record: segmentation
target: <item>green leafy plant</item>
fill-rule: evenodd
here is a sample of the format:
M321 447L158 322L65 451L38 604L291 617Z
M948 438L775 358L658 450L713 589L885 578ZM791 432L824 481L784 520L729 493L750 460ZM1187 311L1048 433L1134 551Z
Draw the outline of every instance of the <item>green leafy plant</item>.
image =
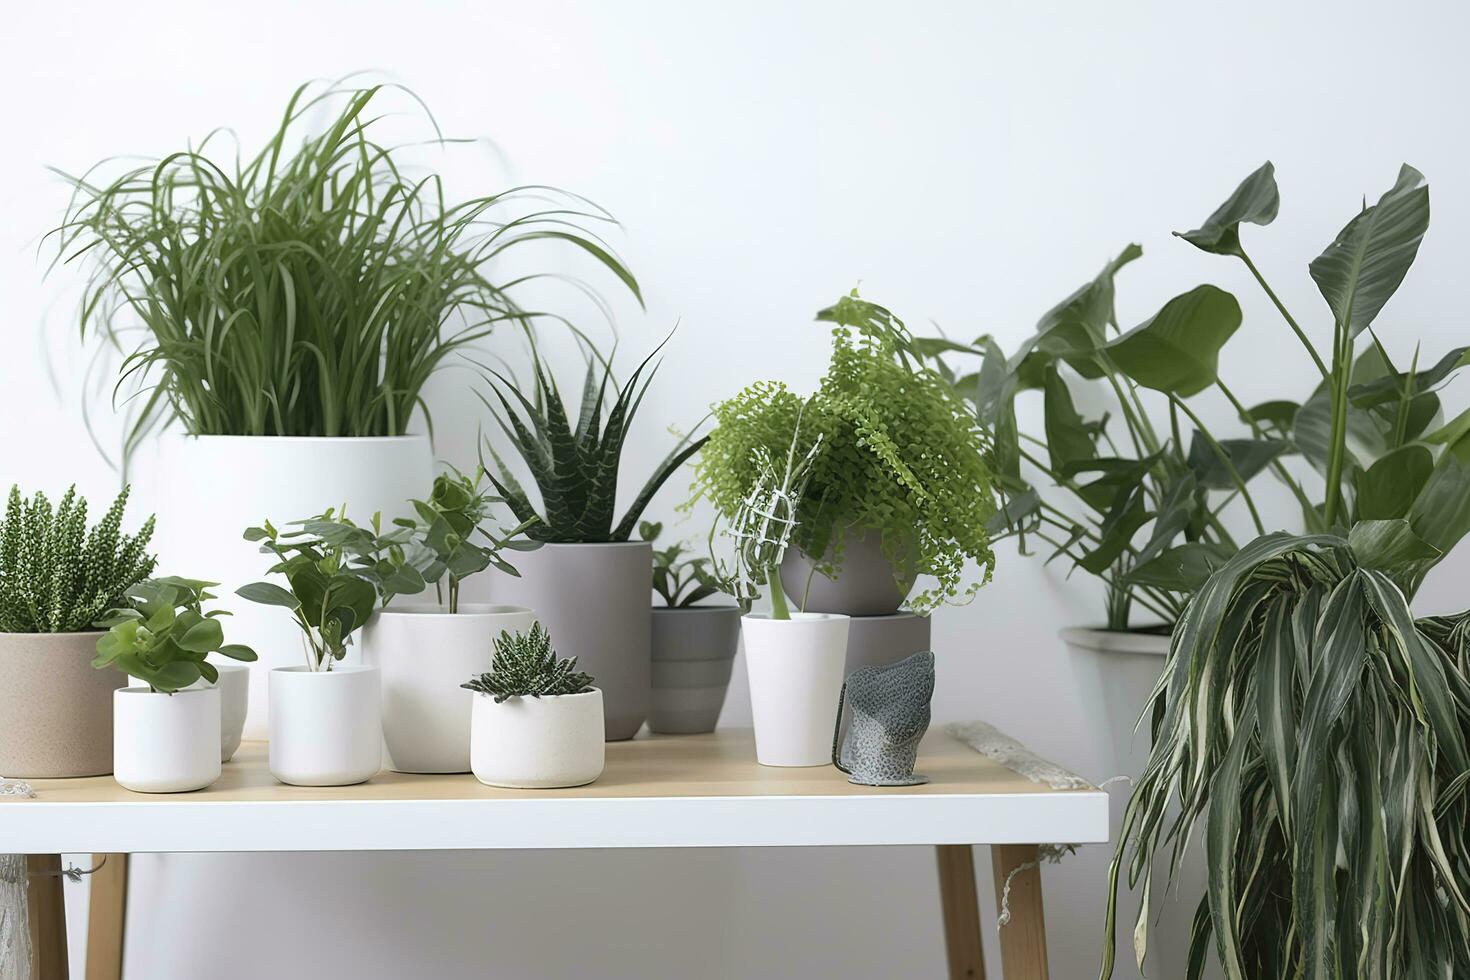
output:
M412 500L418 519L400 518L394 523L409 530L418 552L407 556L425 582L434 584L449 613L458 612L460 585L463 580L492 566L503 573L519 577L519 572L499 554L503 549L522 550L528 542L512 540L538 522L534 516L500 535L483 528L492 504L504 502L502 498L488 493L481 487L485 471L481 467L472 479L451 466L448 471L437 476L428 501ZM375 566L384 560L381 549L370 556ZM442 587L440 582L447 582L447 601ZM386 560L395 560L390 548Z
M579 411L574 421L538 348L533 344L534 395L528 399L512 379L500 371L490 371L492 399L481 393L480 398L529 471L540 493L541 513L486 437L482 442L482 467L517 519L527 525L527 536L539 542L592 543L628 541L648 503L671 475L705 444L705 438L684 437L655 469L620 519L615 515L619 468L629 429L658 367L652 364L657 349L642 362L620 390L613 379L611 362L590 348ZM493 465L486 465L484 455L488 453Z
M114 668L146 682L154 693L175 693L202 679L214 684L218 679L218 670L204 658L212 652L239 661L256 661L257 655L249 646L225 643L220 617L230 615L224 610L203 611L203 603L216 597L206 590L219 584L173 576L142 581L127 590L127 605L110 610L100 624L109 630L98 639L93 668Z
M712 555L688 556L688 547L683 543L676 542L663 548L653 547L653 588L669 608L688 608L706 598L724 592L724 584L714 570ZM640 521L638 534L642 540L654 543L662 533L663 525L659 522Z
M18 486L12 486L0 528L0 632L51 633L89 631L108 610L123 605L127 591L152 573L156 559L146 551L155 525L151 515L135 535L121 533L121 523L130 488L124 487L98 525L87 527L87 503L71 486L54 508L44 493L38 492L28 502L22 498Z
M818 556L829 573L841 564L844 530L876 529L898 580L924 573L937 579L935 586L910 597L910 607L928 612L944 602L966 600L989 578L994 563L987 526L995 511L991 471L985 462L982 443L988 438L942 376L922 362L917 343L900 320L885 309L852 294L816 315L820 321L835 323L829 369L812 398L803 399L778 382L758 382L715 408L716 427L696 466L695 497L708 496L719 510L730 515L761 476L759 450L772 459L785 455L800 416L808 447L820 439L825 447L812 464L810 490L803 501L792 541L809 555ZM966 584L967 564L974 562L980 573Z
M1203 822L1209 881L1194 921L1188 978L1200 977L1213 951L1227 977L1443 977L1470 973L1470 751L1470 613L1415 620L1410 601L1424 577L1470 530L1470 412L1441 425L1438 390L1465 358L1461 348L1426 370L1397 371L1370 328L1414 260L1429 219L1428 193L1419 173L1406 165L1392 189L1353 218L1309 268L1332 314L1332 348L1323 358L1247 257L1238 233L1241 223L1268 224L1279 202L1270 164L1250 176L1202 227L1181 236L1206 251L1239 257L1266 290L1324 378L1310 400L1274 411L1298 448L1324 477L1324 502L1303 508L1308 534L1269 533L1247 544L1213 573L1184 608L1149 712L1154 740L1148 766L1130 798L1111 871L1114 890L1126 860L1129 882L1147 892L1165 851L1169 878ZM1102 976L1112 975L1115 902L1110 902ZM1139 960L1147 949L1146 900L1134 936ZM1360 356L1354 344L1366 332L1370 342Z
M63 174L75 191L65 217L51 234L59 262L87 262L91 276L79 311L82 336L100 336L123 353L118 389L139 405L126 437L128 451L154 427L175 419L191 434L326 436L403 435L415 411L424 408L421 391L434 370L502 322L528 323L532 318L514 298L518 288L542 276L519 274L505 282L492 279L488 267L534 243L559 242L589 255L638 296L637 282L602 240L577 224L612 224L612 218L581 198L541 186L519 187L453 204L437 175L407 170L400 150L374 141L384 87L346 88L336 85L298 87L276 132L254 156L214 152L229 131L218 130L198 144L108 179L98 177L102 164L78 178ZM304 131L309 120L335 108L335 115L321 131ZM435 145L448 145L425 109Z
M281 533L269 520L244 532L245 541L261 542L261 552L277 559L267 572L284 576L287 588L264 580L237 588L237 594L250 601L289 609L303 634L308 668L314 671L331 671L334 662L344 658L353 633L362 627L378 606L380 595L385 602L394 595L421 593L427 585L404 551L409 531L403 527L383 534L380 515L375 515L371 527L360 527L345 516L345 505L341 510L329 509L317 518L296 522L297 531Z
M764 585L768 591L774 620L790 620L790 608L779 577L779 566L799 526L802 507L815 464L823 451L823 437L820 433L807 445L804 440L801 415L799 411L784 452L780 471L764 445L752 449L754 468L751 486L727 514L723 535L732 541L734 552L731 568L716 562L716 577L747 611Z
M551 645L549 634L538 622L528 631L513 633L504 630L496 639L491 671L474 678L460 686L476 693L491 696L497 704L513 697L534 697L572 695L591 692L593 679L589 674L576 671L577 658L558 659Z

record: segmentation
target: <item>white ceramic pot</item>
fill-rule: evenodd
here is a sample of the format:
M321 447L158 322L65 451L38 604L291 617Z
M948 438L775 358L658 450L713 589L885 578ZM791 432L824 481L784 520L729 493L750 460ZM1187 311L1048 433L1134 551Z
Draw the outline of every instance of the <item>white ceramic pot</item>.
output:
M131 791L149 793L168 793L198 790L210 785L220 776L220 691L210 687L191 688L172 694L155 693L146 687L128 687L114 692L113 770L116 781Z
M269 768L274 777L284 783L309 786L347 785L367 781L381 769L382 741L380 698L380 672L376 667L349 665L315 673L303 666L273 668L269 673Z
M603 700L602 692L596 688L581 694L539 697L514 697L497 704L490 695L474 694L473 699L470 753L472 770L478 780L487 785L514 788L552 788L584 785L595 780L603 771L605 759Z
M473 694L460 685L492 667L495 639L503 632L528 631L537 619L532 611L523 607L461 602L457 613L450 614L440 605L396 602L374 615L362 633L363 662L381 670L384 766L405 773L461 773L470 771L470 734Z
M245 528L268 518L279 527L346 503L350 516L363 522L380 510L386 523L396 516L411 516L410 498L424 498L432 485L433 467L429 441L423 436L371 438L276 437L171 435L160 438L156 501L159 518L155 539L161 566L220 584L216 606L234 613L229 625L230 641L252 646L262 657L252 671L250 707L244 730L245 738L260 739L266 734L266 681L271 667L306 663L301 638L287 610L248 602L233 594L240 585L262 579L272 560L242 538ZM349 648L349 663L357 655Z
M843 681L850 621L845 614L792 613L789 620L773 620L767 613L742 616L742 632L749 683L758 763L763 765L792 767L830 765L839 698Z
M219 689L221 701L221 762L229 762L240 745L245 718L248 710L250 673L248 665L241 663L222 664L211 662L220 675L218 681L212 684L202 679L192 686L199 688L215 687Z

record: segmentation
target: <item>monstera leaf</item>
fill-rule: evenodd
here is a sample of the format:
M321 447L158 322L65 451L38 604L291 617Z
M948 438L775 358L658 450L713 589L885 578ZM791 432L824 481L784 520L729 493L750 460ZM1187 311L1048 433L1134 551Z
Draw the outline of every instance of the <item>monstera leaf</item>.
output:
M1204 284L1171 300L1153 317L1106 345L1104 349L1118 369L1139 384L1166 393L1188 398L1216 382L1219 351L1240 325L1242 317L1239 305L1233 295L1209 284Z
M1279 196L1272 163L1268 161L1241 183L1227 200L1196 230L1174 233L1204 251L1215 254L1243 256L1238 230L1241 223L1246 222L1264 226L1270 224L1278 214Z
M1430 220L1429 192L1421 172L1404 164L1394 186L1373 206L1363 210L1347 224L1325 251L1310 263L1310 272L1338 323L1348 328L1353 337L1369 326L1399 286L1413 262Z

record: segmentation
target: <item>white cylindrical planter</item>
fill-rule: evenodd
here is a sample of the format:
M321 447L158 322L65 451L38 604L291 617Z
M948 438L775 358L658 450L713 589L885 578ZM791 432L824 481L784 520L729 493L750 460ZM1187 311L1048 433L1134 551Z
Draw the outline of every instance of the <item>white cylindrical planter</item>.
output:
M269 519L278 527L346 504L350 518L364 523L380 510L386 527L394 517L413 516L409 498L425 498L432 486L433 466L429 442L424 436L343 438L310 437L186 436L161 436L157 473L157 545L160 567L221 584L213 607L233 612L228 631L230 641L252 646L262 657L252 671L250 707L244 731L246 738L259 739L266 734L266 685L270 667L306 663L300 636L287 610L248 602L234 595L238 586L261 579L273 560L241 537L245 529ZM355 648L349 648L348 663L356 658Z
M218 681L212 684L202 679L192 687L201 688L214 687L220 691L221 716L220 735L222 762L229 762L240 745L249 702L250 667L243 663L213 663L219 675Z
M114 692L113 770L116 781L129 790L146 793L168 793L198 790L210 785L220 776L220 691L211 687L185 689L174 694L153 693L148 687L128 687Z
M471 737L471 768L477 779L487 785L512 788L554 788L584 785L595 780L603 771L605 759L603 704L602 692L596 688L581 694L535 697L513 697L497 704L492 696L476 693L473 698Z
M273 777L287 784L310 786L350 785L368 780L381 769L382 741L380 698L380 672L376 667L347 665L316 673L304 667L276 667L269 672L269 767Z
M523 607L460 602L458 613L450 614L440 605L396 602L375 614L362 632L363 663L378 667L382 681L382 726L385 767L404 773L461 773L470 771L470 735L473 694L460 685L491 669L496 638L502 633L528 631L536 620L534 612Z
M846 615L792 612L790 620L774 620L767 614L752 614L742 617L742 632L748 674L758 763L763 765L792 767L830 765L839 698L843 681L850 621Z

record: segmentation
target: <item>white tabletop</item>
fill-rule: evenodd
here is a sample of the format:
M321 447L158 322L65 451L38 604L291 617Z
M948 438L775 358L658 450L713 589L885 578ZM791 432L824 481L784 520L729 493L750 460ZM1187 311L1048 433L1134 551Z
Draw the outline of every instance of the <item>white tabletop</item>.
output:
M1106 842L1108 835L1108 797L1099 790L1051 790L1002 767L942 732L932 731L921 748L917 770L931 777L929 784L902 788L857 787L833 767L786 769L759 766L749 730L723 730L707 736L648 736L608 745L606 772L590 786L561 790L506 790L482 786L471 775L408 775L384 772L364 784L326 789L280 785L267 772L265 742L245 743L214 786L191 794L132 794L107 777L33 781L35 799L0 798L0 851L31 853L398 850L556 848L1068 843Z

